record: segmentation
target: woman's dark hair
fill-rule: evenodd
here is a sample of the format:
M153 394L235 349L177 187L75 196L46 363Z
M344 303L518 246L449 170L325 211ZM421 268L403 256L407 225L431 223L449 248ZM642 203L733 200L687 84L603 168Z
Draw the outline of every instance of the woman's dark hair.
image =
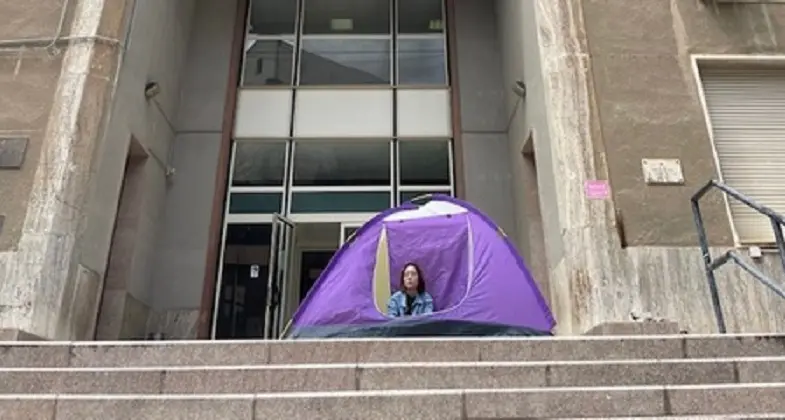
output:
M400 273L400 288L402 291L405 289L404 284L404 274L407 267L412 267L416 270L418 277L418 283L417 290L419 295L425 292L425 280L423 277L421 268L415 263L411 262L405 264L402 269Z

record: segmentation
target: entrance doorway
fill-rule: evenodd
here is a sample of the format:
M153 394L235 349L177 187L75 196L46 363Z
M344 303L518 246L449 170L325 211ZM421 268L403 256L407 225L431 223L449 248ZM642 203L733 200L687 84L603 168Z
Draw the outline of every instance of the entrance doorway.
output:
M336 251L303 251L300 264L300 289L299 300L302 302L316 281L327 266L334 255Z
M222 263L220 268L214 314L212 336L217 339L239 339L278 338L286 321L283 313L290 267L294 238L294 224L287 219L274 214L271 222L245 223L229 223L226 227Z
M223 255L216 297L213 326L213 337L217 339L278 339L286 334L287 328L298 308L342 244L351 238L362 223L356 221L344 222L333 222L304 220L296 224L290 219L275 214L246 216L240 221L230 219L226 226Z

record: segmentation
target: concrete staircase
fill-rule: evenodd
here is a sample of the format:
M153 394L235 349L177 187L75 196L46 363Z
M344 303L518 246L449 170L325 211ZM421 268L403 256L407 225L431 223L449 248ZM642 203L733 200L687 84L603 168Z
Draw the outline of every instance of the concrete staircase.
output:
M137 420L370 419L374 420L405 419L652 418L785 418L785 336L761 335L729 336L670 335L666 336L597 336L566 338L362 340L235 342L139 342L85 343L15 342L0 343L0 420Z

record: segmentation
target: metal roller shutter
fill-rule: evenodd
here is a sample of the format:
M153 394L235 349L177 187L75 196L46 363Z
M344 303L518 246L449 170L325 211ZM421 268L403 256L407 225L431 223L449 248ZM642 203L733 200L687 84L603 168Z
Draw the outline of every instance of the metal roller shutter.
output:
M714 141L719 160L721 173L725 182L762 204L770 207L776 211L785 214L785 70L769 69L710 69L701 69L701 74ZM775 241L769 219L731 199L730 208L734 226L742 244L767 244Z

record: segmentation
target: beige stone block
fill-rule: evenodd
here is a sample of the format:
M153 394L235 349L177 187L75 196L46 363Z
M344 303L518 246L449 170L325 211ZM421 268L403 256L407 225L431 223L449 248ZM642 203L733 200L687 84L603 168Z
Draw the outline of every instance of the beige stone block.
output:
M0 394L7 394L134 394L159 393L161 389L161 383L162 371L99 371L49 370L27 371L0 371Z
M674 322L665 321L659 322L634 322L610 322L599 325L587 331L585 335L663 335L677 334L680 332L678 324Z
M298 420L329 419L356 420L394 420L407 419L430 420L454 420L462 418L462 398L459 391L441 393L433 392L421 394L404 393L360 394L353 396L322 396L305 394L299 397L258 397L255 406L255 419L277 419Z
M253 420L253 397L235 397L229 398L202 398L198 397L186 398L164 398L151 397L145 398L95 399L59 399L57 403L57 414L54 420L105 420L109 419L124 420L224 420Z
M735 362L737 367L738 375L738 382L745 383L785 383L785 358L780 356L775 359L765 360L740 360Z
M55 401L54 397L33 398L26 398L22 399L14 397L6 398L0 396L0 419L7 420L46 420L54 418L55 410Z
M14 2L13 0L0 0L0 10L4 10L0 17L0 39L7 40L13 39L36 38L48 38L52 36L60 18L63 2L56 0L44 0L34 4Z
M668 387L666 391L672 414L683 415L695 415L711 413L717 415L723 415L753 413L785 413L785 386L781 384L767 385L740 384L723 386L719 385L687 387Z
M732 383L736 381L733 362L663 361L649 360L626 363L592 363L580 364L554 363L549 366L550 386L560 387L583 386L620 386L681 384L716 383Z
M355 363L358 359L358 349L361 347L362 343L355 341L340 341L325 340L321 341L295 341L273 342L269 344L270 360L270 364L324 363Z
M681 340L677 339L637 337L617 338L589 338L581 339L573 338L486 341L481 344L480 358L484 361L537 361L560 360L616 360L658 358L679 358L683 357Z
M490 365L480 366L409 366L371 367L365 368L361 366L358 373L360 389L365 390L424 389L492 389L541 387L546 386L546 364L523 366Z
M309 391L350 391L356 389L356 371L355 367L291 368L264 367L247 369L173 370L166 371L163 380L163 393L202 394L233 393L263 393Z
M605 53L671 54L675 51L677 46L673 26L673 19L671 13L670 0L654 0L638 3L634 7L630 7L630 2L623 0L587 0L582 2L586 32L592 54Z
M357 344L358 354L357 362L362 363L389 362L446 362L469 361L479 361L479 348L481 341L477 340L468 340L440 339L434 340L428 339L426 340L390 340L368 341Z
M70 353L68 345L60 344L45 344L39 345L19 344L7 345L0 344L0 367L61 367L68 366Z
M685 348L686 356L692 358L717 358L750 357L780 356L785 354L785 335L763 335L757 336L753 335L743 336L723 336L719 335L713 336L690 337L689 335L685 337Z
M664 389L653 387L649 389L602 388L588 389L501 390L483 392L467 391L465 396L466 416L475 419L512 418L594 417L604 418L619 416L653 416L665 414L664 399Z
M72 351L71 365L75 367L122 367L145 366L194 366L217 365L257 365L266 364L268 359L267 344L262 342L236 343L205 342L201 343L171 342L140 342L134 343L111 345L75 344Z

